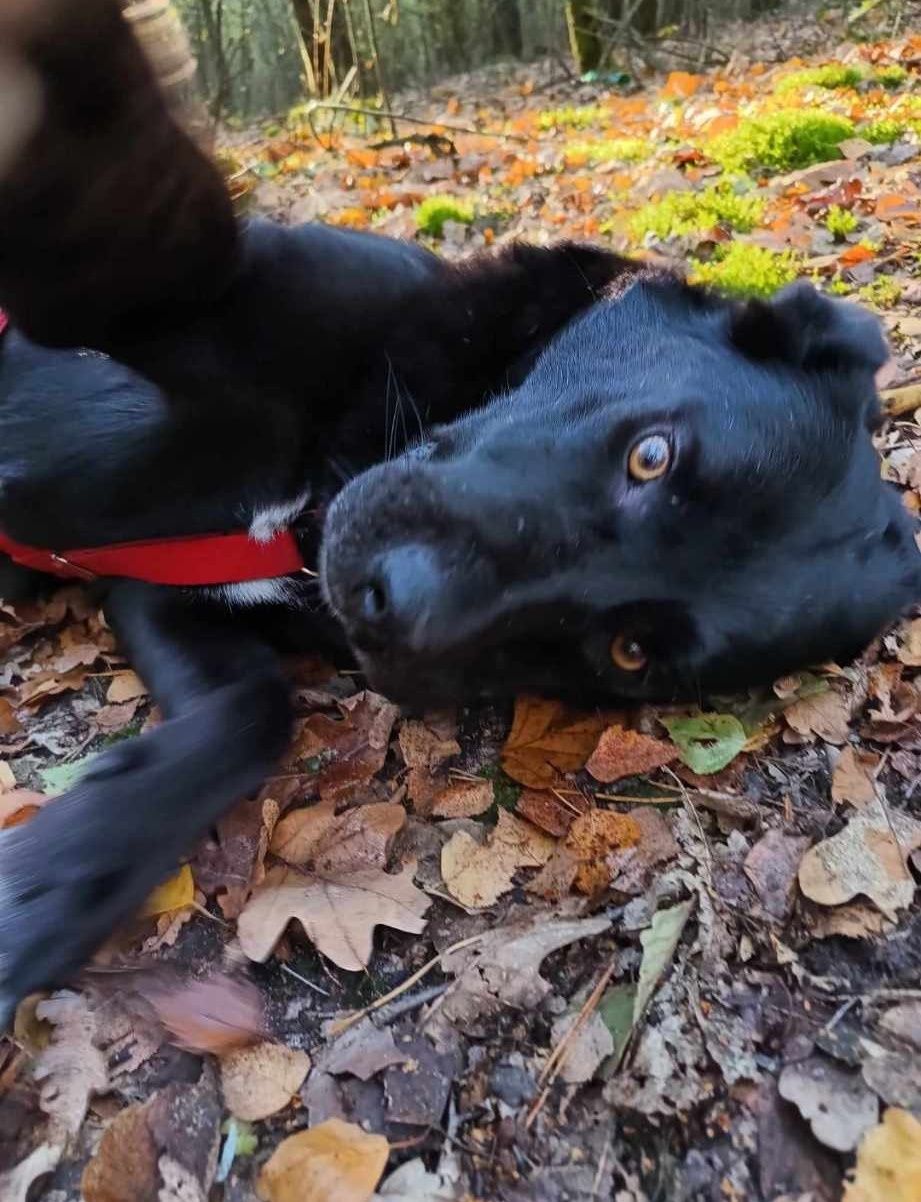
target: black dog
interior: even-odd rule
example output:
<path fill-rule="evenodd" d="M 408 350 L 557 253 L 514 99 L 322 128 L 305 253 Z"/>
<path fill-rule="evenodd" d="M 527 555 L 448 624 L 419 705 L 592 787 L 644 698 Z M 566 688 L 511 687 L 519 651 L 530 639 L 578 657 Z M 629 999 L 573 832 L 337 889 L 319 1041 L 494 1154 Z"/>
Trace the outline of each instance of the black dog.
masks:
<path fill-rule="evenodd" d="M 310 575 L 252 571 L 264 549 L 285 538 L 306 566 L 319 561 L 328 604 L 376 685 L 407 702 L 538 688 L 585 699 L 689 694 L 763 679 L 814 660 L 852 654 L 921 593 L 917 552 L 897 495 L 882 485 L 867 428 L 876 410 L 873 374 L 887 354 L 875 320 L 800 287 L 768 304 L 733 305 L 598 250 L 515 248 L 453 268 L 409 245 L 326 229 L 235 225 L 220 178 L 170 118 L 114 0 L 13 0 L 0 20 L 0 90 L 15 100 L 0 136 L 0 300 L 17 323 L 0 344 L 0 530 L 18 563 L 37 562 L 25 547 L 54 549 L 47 565 L 67 574 L 78 549 L 249 530 L 250 568 L 185 577 L 181 544 L 141 548 L 142 567 L 125 573 L 124 551 L 81 558 L 139 578 L 105 580 L 105 609 L 123 648 L 165 713 L 159 730 L 102 755 L 84 781 L 29 823 L 0 836 L 0 1002 L 6 1003 L 75 969 L 230 804 L 260 784 L 285 746 L 290 710 L 276 648 L 312 645 L 335 628 Z"/>

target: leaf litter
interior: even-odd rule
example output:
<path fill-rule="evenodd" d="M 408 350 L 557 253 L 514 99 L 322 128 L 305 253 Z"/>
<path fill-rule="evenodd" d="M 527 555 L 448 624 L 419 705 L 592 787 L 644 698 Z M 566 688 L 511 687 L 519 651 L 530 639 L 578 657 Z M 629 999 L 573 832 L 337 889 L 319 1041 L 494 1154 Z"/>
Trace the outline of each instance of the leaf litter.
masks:
<path fill-rule="evenodd" d="M 0 1043 L 0 1192 L 26 1202 L 47 1186 L 55 1202 L 82 1176 L 88 1202 L 203 1199 L 217 1179 L 221 1121 L 231 1108 L 243 1116 L 225 1129 L 220 1181 L 229 1202 L 260 1192 L 272 1202 L 335 1196 L 329 1181 L 361 1198 L 560 1200 L 578 1189 L 632 1202 L 690 1191 L 730 1199 L 780 1193 L 836 1202 L 845 1162 L 825 1159 L 813 1127 L 834 1147 L 859 1148 L 847 1202 L 915 1202 L 919 1047 L 910 1041 L 920 960 L 916 897 L 921 730 L 919 616 L 913 613 L 855 664 L 825 665 L 749 697 L 711 699 L 708 708 L 579 714 L 554 701 L 520 697 L 511 716 L 490 710 L 403 717 L 384 699 L 318 664 L 297 668 L 299 717 L 292 752 L 259 796 L 240 802 L 77 986 L 85 1007 L 46 998 L 20 1009 L 20 1043 Z M 886 418 L 877 436 L 885 467 L 912 512 L 921 513 L 917 425 L 921 403 L 921 344 L 916 273 L 919 139 L 913 122 L 921 44 L 915 35 L 844 45 L 837 57 L 862 69 L 905 64 L 907 86 L 785 93 L 784 108 L 819 107 L 855 125 L 835 160 L 742 182 L 764 209 L 752 232 L 683 233 L 637 246 L 628 229 L 640 206 L 673 191 L 698 195 L 721 178 L 707 141 L 744 112 L 771 111 L 789 64 L 755 60 L 779 46 L 800 55 L 804 25 L 778 17 L 750 23 L 726 67 L 643 77 L 629 95 L 613 84 L 565 82 L 537 65 L 485 85 L 478 75 L 411 100 L 418 112 L 522 140 L 453 132 L 451 147 L 423 141 L 376 149 L 353 128 L 333 125 L 321 148 L 303 120 L 255 131 L 248 150 L 255 210 L 295 216 L 309 189 L 312 217 L 415 236 L 414 205 L 436 192 L 470 193 L 482 210 L 470 226 L 454 224 L 438 248 L 449 256 L 520 236 L 607 237 L 615 248 L 709 261 L 725 240 L 788 250 L 833 290 L 879 306 L 894 353 L 880 376 Z M 66 589 L 44 604 L 0 609 L 0 824 L 27 822 L 107 744 L 157 722 L 142 684 L 118 658 L 111 634 L 82 592 Z M 649 153 L 631 163 L 600 161 L 610 138 L 631 137 Z M 870 122 L 902 120 L 904 131 L 889 145 L 861 137 Z M 560 1062 L 560 1074 L 527 1127 L 545 1065 Z M 834 205 L 858 224 L 837 243 L 826 225 Z M 848 1080 L 830 1091 L 808 1075 L 815 1062 Z M 828 45 L 831 16 L 808 23 L 816 47 Z M 770 1104 L 780 1076 L 795 1102 Z M 668 1150 L 653 1168 L 640 1149 L 651 1144 Z M 606 970 L 612 974 L 594 1008 L 584 1009 Z M 286 1137 L 299 1141 L 266 1176 Z M 325 1107 L 345 1130 L 313 1120 Z M 578 113 L 577 131 L 551 113 Z"/>

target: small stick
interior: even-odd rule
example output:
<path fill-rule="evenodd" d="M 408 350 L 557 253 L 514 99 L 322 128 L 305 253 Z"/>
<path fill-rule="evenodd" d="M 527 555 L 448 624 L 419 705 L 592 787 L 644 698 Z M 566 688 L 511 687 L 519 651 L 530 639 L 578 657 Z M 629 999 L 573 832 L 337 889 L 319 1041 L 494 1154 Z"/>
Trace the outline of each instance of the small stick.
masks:
<path fill-rule="evenodd" d="M 324 101 L 313 101 L 308 107 L 308 111 L 321 110 L 344 112 L 378 118 L 447 130 L 453 132 L 493 138 L 524 143 L 531 140 L 520 135 L 494 131 L 487 131 L 452 123 L 415 117 L 407 114 L 398 113 L 385 109 L 376 109 Z"/>
<path fill-rule="evenodd" d="M 543 1085 L 542 1091 L 530 1109 L 524 1124 L 527 1131 L 545 1105 L 551 1089 L 569 1054 L 571 1045 L 597 1007 L 618 963 L 620 953 L 616 953 L 602 974 L 583 1006 L 574 1022 L 551 1054 L 540 1075 L 539 1083 Z"/>
<path fill-rule="evenodd" d="M 486 937 L 491 932 L 483 932 L 460 941 L 446 948 L 409 977 L 406 981 L 361 1010 L 331 1024 L 328 1033 L 331 1038 L 342 1034 L 358 1022 L 402 995 L 441 963 L 442 958 L 452 953 L 473 945 Z"/>

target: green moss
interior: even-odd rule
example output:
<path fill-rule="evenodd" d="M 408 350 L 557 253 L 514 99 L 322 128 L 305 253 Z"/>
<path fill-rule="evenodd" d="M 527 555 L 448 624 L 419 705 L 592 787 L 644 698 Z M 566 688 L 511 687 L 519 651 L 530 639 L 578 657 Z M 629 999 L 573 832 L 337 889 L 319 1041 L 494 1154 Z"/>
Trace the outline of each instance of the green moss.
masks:
<path fill-rule="evenodd" d="M 470 203 L 449 195 L 435 195 L 425 199 L 415 208 L 415 221 L 419 231 L 432 237 L 439 238 L 443 235 L 445 223 L 449 221 L 470 224 L 474 218 L 474 209 Z"/>
<path fill-rule="evenodd" d="M 732 295 L 743 297 L 767 297 L 797 278 L 800 266 L 799 258 L 791 252 L 777 252 L 749 243 L 734 242 L 719 250 L 713 260 L 706 262 L 694 262 L 693 280 Z"/>
<path fill-rule="evenodd" d="M 816 87 L 828 89 L 854 88 L 864 79 L 864 72 L 856 66 L 836 63 L 832 63 L 823 66 L 796 71 L 785 76 L 779 81 L 775 89 L 776 94 L 782 95 L 808 87 Z"/>
<path fill-rule="evenodd" d="M 874 70 L 871 77 L 874 82 L 888 89 L 894 90 L 900 88 L 908 80 L 908 71 L 897 63 Z"/>
<path fill-rule="evenodd" d="M 902 287 L 892 276 L 882 275 L 858 290 L 856 294 L 861 301 L 877 308 L 887 308 L 893 306 L 901 299 Z"/>
<path fill-rule="evenodd" d="M 494 808 L 512 811 L 515 809 L 522 790 L 521 786 L 517 784 L 497 765 L 490 765 L 482 768 L 479 775 L 492 782 L 494 794 Z M 486 815 L 493 813 L 493 808 Z M 495 821 L 495 813 L 492 820 Z"/>
<path fill-rule="evenodd" d="M 719 225 L 742 232 L 748 232 L 756 226 L 763 216 L 764 204 L 760 198 L 737 193 L 725 184 L 717 184 L 698 192 L 672 192 L 659 201 L 646 204 L 631 218 L 630 225 L 631 233 L 640 240 L 650 233 L 661 239 L 707 230 Z"/>
<path fill-rule="evenodd" d="M 583 158 L 590 164 L 613 162 L 636 163 L 643 161 L 652 155 L 653 147 L 647 142 L 638 138 L 619 138 L 601 140 L 590 142 L 585 141 L 569 143 L 566 147 L 566 153 L 575 157 Z"/>
<path fill-rule="evenodd" d="M 603 123 L 607 115 L 604 109 L 598 106 L 587 105 L 575 107 L 571 106 L 555 109 L 542 111 L 538 117 L 538 125 L 541 130 L 548 130 L 558 128 L 575 128 L 582 129 Z"/>
<path fill-rule="evenodd" d="M 728 170 L 742 170 L 755 167 L 770 171 L 787 171 L 805 167 L 811 164 L 841 158 L 838 143 L 854 135 L 855 127 L 849 119 L 818 110 L 782 110 L 760 117 L 754 117 L 741 121 L 736 128 L 714 138 L 705 149 L 710 157 Z"/>
<path fill-rule="evenodd" d="M 884 118 L 869 123 L 857 129 L 858 136 L 874 144 L 887 144 L 895 141 L 906 133 L 910 127 L 906 122 L 891 118 Z"/>
<path fill-rule="evenodd" d="M 841 241 L 849 234 L 855 231 L 858 225 L 858 220 L 852 212 L 838 205 L 831 205 L 827 212 L 825 220 L 825 227 L 834 237 L 836 241 Z"/>

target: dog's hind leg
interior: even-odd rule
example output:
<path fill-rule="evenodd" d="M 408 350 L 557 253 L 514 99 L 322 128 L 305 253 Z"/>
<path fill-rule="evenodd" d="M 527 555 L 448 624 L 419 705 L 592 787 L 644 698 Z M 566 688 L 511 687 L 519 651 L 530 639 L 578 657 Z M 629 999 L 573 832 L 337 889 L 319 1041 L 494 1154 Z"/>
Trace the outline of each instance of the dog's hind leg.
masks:
<path fill-rule="evenodd" d="M 180 592 L 133 582 L 114 583 L 105 609 L 124 649 L 145 680 L 164 715 L 164 723 L 147 736 L 120 744 L 96 758 L 83 780 L 24 825 L 0 834 L 0 1010 L 7 1013 L 27 993 L 65 980 L 125 920 L 232 803 L 257 789 L 282 753 L 291 730 L 288 692 L 275 653 L 217 609 L 186 598 Z"/>

